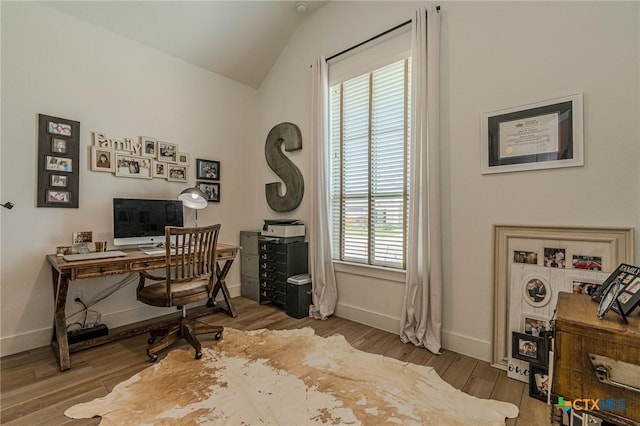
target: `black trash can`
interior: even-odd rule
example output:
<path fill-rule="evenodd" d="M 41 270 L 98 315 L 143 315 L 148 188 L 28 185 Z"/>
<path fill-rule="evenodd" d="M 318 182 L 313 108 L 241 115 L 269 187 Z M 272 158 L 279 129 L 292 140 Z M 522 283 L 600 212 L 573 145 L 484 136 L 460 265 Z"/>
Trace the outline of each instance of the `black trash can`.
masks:
<path fill-rule="evenodd" d="M 312 302 L 312 289 L 311 280 L 308 274 L 300 274 L 288 278 L 286 288 L 286 297 L 285 312 L 290 316 L 299 319 L 309 316 L 309 307 Z"/>

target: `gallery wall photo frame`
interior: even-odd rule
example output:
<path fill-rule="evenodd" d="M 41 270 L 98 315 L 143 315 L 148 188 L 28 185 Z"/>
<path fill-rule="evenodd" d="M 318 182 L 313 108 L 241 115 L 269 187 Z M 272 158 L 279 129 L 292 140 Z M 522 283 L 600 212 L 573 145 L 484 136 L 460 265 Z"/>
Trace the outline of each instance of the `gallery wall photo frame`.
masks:
<path fill-rule="evenodd" d="M 204 193 L 206 198 L 208 202 L 220 202 L 220 182 L 197 182 L 195 186 Z"/>
<path fill-rule="evenodd" d="M 584 166 L 583 129 L 583 93 L 577 93 L 571 95 L 485 113 L 481 114 L 481 173 L 486 174 L 566 167 Z"/>
<path fill-rule="evenodd" d="M 566 253 L 598 254 L 603 260 L 603 272 L 611 272 L 621 263 L 632 263 L 634 259 L 634 228 L 530 226 L 506 225 L 494 225 L 493 233 L 494 245 L 493 276 L 493 325 L 492 366 L 507 370 L 509 353 L 508 347 L 511 338 L 509 310 L 512 297 L 522 297 L 522 291 L 510 292 L 512 265 L 519 265 L 514 262 L 514 252 L 524 252 L 537 253 L 537 267 L 543 267 L 543 252 L 545 247 L 559 247 L 566 248 Z M 567 279 L 579 273 L 596 275 L 602 272 L 574 269 L 548 268 L 549 271 L 558 271 L 567 276 Z"/>
<path fill-rule="evenodd" d="M 220 162 L 213 160 L 197 159 L 196 164 L 197 168 L 196 173 L 196 178 L 199 180 L 211 180 L 215 181 L 220 180 Z"/>
<path fill-rule="evenodd" d="M 79 148 L 80 122 L 63 118 L 38 113 L 38 166 L 37 207 L 72 208 L 79 208 Z"/>

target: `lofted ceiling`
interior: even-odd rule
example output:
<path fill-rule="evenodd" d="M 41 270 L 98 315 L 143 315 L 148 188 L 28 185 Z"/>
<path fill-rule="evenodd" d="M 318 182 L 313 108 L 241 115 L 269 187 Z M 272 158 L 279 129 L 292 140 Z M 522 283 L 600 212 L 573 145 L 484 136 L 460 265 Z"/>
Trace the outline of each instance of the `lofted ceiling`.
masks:
<path fill-rule="evenodd" d="M 302 20 L 327 3 L 326 1 L 105 1 L 47 1 L 43 4 L 120 35 L 159 50 L 193 64 L 254 88 L 258 88 Z M 297 9 L 300 3 L 304 3 L 306 11 L 300 14 Z"/>

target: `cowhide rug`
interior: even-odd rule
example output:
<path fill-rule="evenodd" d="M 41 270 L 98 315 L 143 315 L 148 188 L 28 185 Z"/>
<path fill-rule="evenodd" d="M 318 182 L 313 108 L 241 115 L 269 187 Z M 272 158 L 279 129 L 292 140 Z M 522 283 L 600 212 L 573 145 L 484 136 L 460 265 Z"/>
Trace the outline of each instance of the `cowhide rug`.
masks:
<path fill-rule="evenodd" d="M 193 350 L 175 349 L 159 362 L 119 384 L 107 396 L 70 407 L 64 414 L 74 419 L 102 416 L 102 425 L 267 425 L 311 425 L 328 424 L 370 425 L 391 424 L 414 425 L 503 425 L 505 417 L 516 417 L 519 409 L 511 403 L 475 398 L 457 390 L 442 380 L 432 367 L 420 366 L 356 350 L 340 335 L 324 338 L 316 336 L 311 328 L 279 331 L 260 330 L 247 332 L 226 328 L 223 340 L 203 349 L 203 358 L 194 361 Z"/>

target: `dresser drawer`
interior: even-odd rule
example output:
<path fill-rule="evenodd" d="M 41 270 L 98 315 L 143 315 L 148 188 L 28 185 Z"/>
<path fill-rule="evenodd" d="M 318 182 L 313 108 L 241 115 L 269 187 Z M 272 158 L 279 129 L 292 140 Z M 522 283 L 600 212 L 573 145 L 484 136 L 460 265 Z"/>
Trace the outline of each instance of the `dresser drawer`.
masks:
<path fill-rule="evenodd" d="M 116 274 L 120 274 L 128 272 L 128 266 L 125 262 L 121 264 L 115 264 L 93 265 L 84 267 L 80 267 L 74 268 L 71 279 L 76 280 L 87 278 L 96 277 L 107 275 Z"/>
<path fill-rule="evenodd" d="M 133 272 L 149 269 L 154 269 L 165 268 L 166 264 L 164 259 L 160 259 L 156 260 L 142 261 L 136 262 L 132 262 L 130 266 L 130 271 Z"/>
<path fill-rule="evenodd" d="M 250 276 L 256 278 L 258 277 L 258 255 L 247 255 L 244 253 L 242 253 L 241 260 L 241 274 L 243 275 Z"/>

